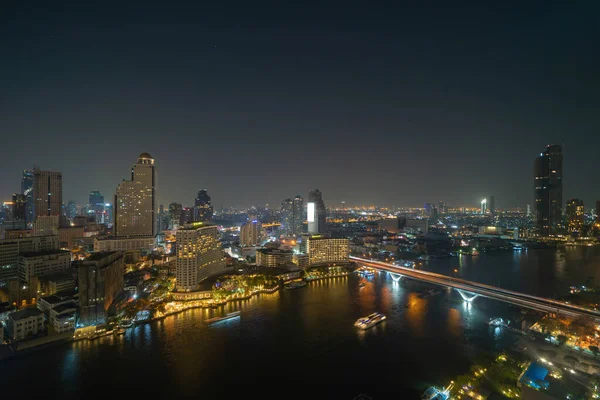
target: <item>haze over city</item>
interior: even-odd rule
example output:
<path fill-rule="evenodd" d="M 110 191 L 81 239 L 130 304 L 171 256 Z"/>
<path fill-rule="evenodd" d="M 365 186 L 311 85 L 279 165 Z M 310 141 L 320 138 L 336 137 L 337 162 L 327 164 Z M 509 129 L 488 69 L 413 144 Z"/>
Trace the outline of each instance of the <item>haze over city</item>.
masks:
<path fill-rule="evenodd" d="M 58 10 L 20 4 L 4 9 L 1 18 L 2 73 L 0 118 L 4 165 L 0 172 L 0 199 L 8 199 L 18 188 L 21 170 L 35 166 L 64 173 L 64 199 L 84 203 L 90 189 L 111 196 L 141 151 L 152 153 L 157 163 L 158 203 L 191 203 L 198 188 L 208 188 L 216 206 L 264 204 L 278 205 L 282 199 L 320 187 L 330 207 L 340 203 L 422 207 L 424 202 L 442 200 L 454 205 L 477 205 L 480 198 L 495 194 L 499 208 L 523 207 L 533 201 L 532 160 L 549 143 L 564 144 L 564 198 L 579 197 L 591 205 L 599 194 L 593 185 L 600 127 L 594 111 L 598 109 L 597 53 L 594 49 L 596 3 L 574 7 L 567 3 L 534 1 L 493 6 L 476 5 L 466 8 L 439 3 L 437 7 L 410 6 L 389 8 L 347 4 L 343 7 L 325 6 L 313 9 L 305 5 L 261 8 L 240 2 L 234 7 L 209 4 L 122 6 L 116 9 L 73 2 Z"/>

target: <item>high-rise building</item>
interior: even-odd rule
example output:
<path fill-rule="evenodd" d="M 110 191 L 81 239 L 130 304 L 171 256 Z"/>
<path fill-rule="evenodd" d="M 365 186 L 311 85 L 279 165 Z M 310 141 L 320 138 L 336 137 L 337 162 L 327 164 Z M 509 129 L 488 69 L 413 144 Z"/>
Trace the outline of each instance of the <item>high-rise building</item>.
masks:
<path fill-rule="evenodd" d="M 219 240 L 219 234 L 217 226 L 201 222 L 194 222 L 196 223 L 186 224 L 176 232 L 177 259 L 176 264 L 176 290 L 182 292 L 187 292 L 196 290 L 200 281 L 211 276 L 218 275 L 226 271 L 226 262 L 223 249 Z"/>
<path fill-rule="evenodd" d="M 596 203 L 596 222 L 600 224 L 600 200 L 597 200 Z"/>
<path fill-rule="evenodd" d="M 308 256 L 310 266 L 331 264 L 349 263 L 349 240 L 346 238 L 331 238 L 320 235 L 308 235 L 306 238 L 306 253 Z"/>
<path fill-rule="evenodd" d="M 438 204 L 438 210 L 439 214 L 446 215 L 448 211 L 448 208 L 447 203 L 443 202 L 445 201 L 440 201 Z"/>
<path fill-rule="evenodd" d="M 242 225 L 240 229 L 240 246 L 254 246 L 258 245 L 260 238 L 260 232 L 263 226 L 256 220 L 252 220 Z"/>
<path fill-rule="evenodd" d="M 105 223 L 104 219 L 105 217 L 104 210 L 105 212 L 105 204 L 104 197 L 99 191 L 95 190 L 90 192 L 89 196 L 88 211 L 88 215 L 94 215 L 95 219 L 95 222 L 100 223 Z"/>
<path fill-rule="evenodd" d="M 571 233 L 579 233 L 583 230 L 584 224 L 584 205 L 583 200 L 577 199 L 570 199 L 566 205 L 566 219 L 568 231 Z"/>
<path fill-rule="evenodd" d="M 304 199 L 300 195 L 296 195 L 293 200 L 292 219 L 291 223 L 292 225 L 292 234 L 298 236 L 304 233 L 304 223 L 305 219 L 304 212 Z"/>
<path fill-rule="evenodd" d="M 311 234 L 327 233 L 326 220 L 326 209 L 322 197 L 322 192 L 318 189 L 309 192 L 309 200 L 307 204 L 307 210 L 308 232 Z"/>
<path fill-rule="evenodd" d="M 424 211 L 427 216 L 430 216 L 432 213 L 435 207 L 436 206 L 432 203 L 425 203 L 424 206 Z"/>
<path fill-rule="evenodd" d="M 170 203 L 168 209 L 168 214 L 170 221 L 169 225 L 169 229 L 174 229 L 179 226 L 179 224 L 181 216 L 183 210 L 183 206 L 181 204 L 175 203 Z"/>
<path fill-rule="evenodd" d="M 289 235 L 293 234 L 294 229 L 293 220 L 293 200 L 288 198 L 281 202 L 280 216 L 281 230 L 283 234 Z"/>
<path fill-rule="evenodd" d="M 18 258 L 19 254 L 34 252 L 44 252 L 55 251 L 59 249 L 59 236 L 44 236 L 40 237 L 28 237 L 9 239 L 0 239 L 0 283 L 2 283 L 18 277 Z"/>
<path fill-rule="evenodd" d="M 536 158 L 534 167 L 535 183 L 535 214 L 538 233 L 542 236 L 554 235 L 560 231 L 562 227 L 562 190 L 563 160 L 562 149 L 561 145 L 547 145 L 545 151 Z"/>
<path fill-rule="evenodd" d="M 33 222 L 34 218 L 34 200 L 33 187 L 34 177 L 33 170 L 24 170 L 21 183 L 21 193 L 25 196 L 26 200 L 26 222 L 29 224 Z"/>
<path fill-rule="evenodd" d="M 142 153 L 138 158 L 137 162 L 132 169 L 132 181 L 124 181 L 119 184 L 116 191 L 114 205 L 114 233 L 116 237 L 121 238 L 146 237 L 156 237 L 155 200 L 155 189 L 156 181 L 154 159 L 147 153 Z"/>
<path fill-rule="evenodd" d="M 268 248 L 263 248 L 256 251 L 256 266 L 273 267 L 283 267 L 292 264 L 293 255 L 293 251 L 291 250 Z"/>
<path fill-rule="evenodd" d="M 77 216 L 77 206 L 75 202 L 71 200 L 71 201 L 68 202 L 67 207 L 67 218 L 70 219 L 75 218 L 73 217 Z"/>
<path fill-rule="evenodd" d="M 496 211 L 495 206 L 495 198 L 493 195 L 489 197 L 489 211 L 491 215 L 495 215 Z"/>
<path fill-rule="evenodd" d="M 108 225 L 108 226 L 112 226 L 113 224 L 113 215 L 114 217 L 113 209 L 113 205 L 110 203 L 105 203 L 104 210 L 104 223 Z"/>
<path fill-rule="evenodd" d="M 483 199 L 481 200 L 481 204 L 480 213 L 482 214 L 486 214 L 487 212 L 487 199 Z"/>
<path fill-rule="evenodd" d="M 526 209 L 526 216 L 529 217 L 532 215 L 531 206 L 530 204 L 527 204 Z"/>
<path fill-rule="evenodd" d="M 78 267 L 78 281 L 80 312 L 79 317 L 79 323 L 84 326 L 101 324 L 106 323 L 108 309 L 123 288 L 123 284 L 124 280 L 123 276 L 125 271 L 124 264 L 124 253 L 120 251 L 114 251 L 110 252 L 100 252 L 92 254 L 89 258 L 83 261 Z"/>
<path fill-rule="evenodd" d="M 12 198 L 13 207 L 12 214 L 12 219 L 16 221 L 26 221 L 27 215 L 27 207 L 26 196 L 23 194 L 13 193 Z"/>
<path fill-rule="evenodd" d="M 213 216 L 213 207 L 211 204 L 211 197 L 207 193 L 207 189 L 200 189 L 195 199 L 194 208 L 194 221 L 210 221 Z"/>
<path fill-rule="evenodd" d="M 33 174 L 34 176 L 33 185 L 34 217 L 43 216 L 62 216 L 62 174 L 59 172 L 45 171 L 38 169 L 34 169 Z"/>

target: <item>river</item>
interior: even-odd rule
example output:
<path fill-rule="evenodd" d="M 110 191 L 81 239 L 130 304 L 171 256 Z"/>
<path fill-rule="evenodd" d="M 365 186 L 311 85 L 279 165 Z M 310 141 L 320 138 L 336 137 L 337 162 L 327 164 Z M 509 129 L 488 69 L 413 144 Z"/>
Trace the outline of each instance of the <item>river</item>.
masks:
<path fill-rule="evenodd" d="M 394 282 L 387 273 L 379 273 L 361 288 L 357 275 L 311 282 L 304 288 L 260 295 L 247 300 L 231 303 L 217 310 L 194 309 L 130 329 L 124 335 L 58 345 L 24 354 L 0 363 L 0 382 L 5 390 L 23 390 L 17 398 L 31 398 L 37 394 L 60 398 L 86 398 L 90 395 L 116 398 L 149 395 L 153 398 L 261 398 L 354 399 L 363 394 L 372 399 L 415 398 L 431 384 L 444 384 L 468 368 L 474 356 L 482 351 L 499 350 L 515 341 L 515 335 L 484 324 L 491 317 L 513 318 L 519 311 L 495 300 L 478 298 L 471 304 L 465 303 L 456 292 L 444 288 L 440 294 L 428 297 L 422 294 L 430 286 L 412 281 Z M 574 248 L 563 252 L 551 250 L 534 250 L 445 259 L 430 260 L 424 268 L 540 295 L 551 295 L 592 276 L 600 280 L 600 248 Z M 352 326 L 355 319 L 375 311 L 384 312 L 389 317 L 385 322 L 367 331 L 358 331 Z M 241 310 L 241 318 L 208 326 L 202 320 L 234 310 Z"/>

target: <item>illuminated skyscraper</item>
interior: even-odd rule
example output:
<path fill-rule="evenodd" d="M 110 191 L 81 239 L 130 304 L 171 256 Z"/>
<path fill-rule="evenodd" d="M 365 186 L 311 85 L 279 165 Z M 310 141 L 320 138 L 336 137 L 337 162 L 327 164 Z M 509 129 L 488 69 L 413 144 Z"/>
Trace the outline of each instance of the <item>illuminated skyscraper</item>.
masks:
<path fill-rule="evenodd" d="M 293 220 L 293 200 L 288 198 L 281 203 L 280 216 L 281 229 L 282 233 L 288 235 L 293 234 L 294 229 Z"/>
<path fill-rule="evenodd" d="M 12 198 L 13 207 L 12 216 L 13 221 L 26 221 L 27 205 L 26 200 L 26 196 L 22 194 L 13 193 Z"/>
<path fill-rule="evenodd" d="M 194 213 L 194 221 L 210 221 L 213 216 L 213 207 L 211 203 L 211 197 L 207 193 L 207 189 L 200 189 L 195 200 Z"/>
<path fill-rule="evenodd" d="M 240 246 L 254 246 L 258 245 L 260 238 L 260 233 L 263 226 L 256 220 L 252 220 L 254 221 L 249 221 L 241 226 L 240 231 Z"/>
<path fill-rule="evenodd" d="M 322 197 L 322 193 L 317 188 L 309 193 L 309 200 L 307 204 L 307 210 L 308 232 L 311 234 L 326 233 L 327 229 L 326 224 L 326 209 Z"/>
<path fill-rule="evenodd" d="M 495 198 L 493 195 L 489 197 L 489 211 L 491 215 L 495 215 L 496 211 L 495 204 Z"/>
<path fill-rule="evenodd" d="M 34 169 L 33 174 L 34 178 L 33 183 L 34 217 L 43 216 L 62 216 L 62 175 L 60 172 L 44 171 L 38 169 Z"/>
<path fill-rule="evenodd" d="M 33 170 L 24 170 L 22 179 L 21 184 L 21 193 L 25 196 L 26 202 L 26 221 L 29 225 L 29 223 L 33 223 L 34 217 L 34 208 L 33 185 L 34 177 Z"/>
<path fill-rule="evenodd" d="M 132 181 L 124 181 L 119 184 L 116 191 L 114 205 L 114 233 L 117 238 L 137 237 L 156 237 L 155 200 L 155 189 L 156 181 L 154 159 L 147 153 L 142 153 L 138 158 L 137 162 L 132 169 Z"/>
<path fill-rule="evenodd" d="M 481 204 L 480 213 L 482 214 L 486 214 L 487 210 L 487 199 L 483 199 L 482 201 L 481 199 Z"/>
<path fill-rule="evenodd" d="M 562 227 L 562 191 L 563 161 L 562 149 L 561 145 L 548 145 L 545 150 L 536 158 L 534 167 L 535 181 L 535 215 L 538 232 L 541 236 L 546 236 L 558 233 Z"/>
<path fill-rule="evenodd" d="M 176 291 L 187 292 L 197 290 L 199 282 L 206 278 L 225 272 L 226 266 L 226 262 L 223 249 L 219 240 L 219 234 L 217 226 L 200 222 L 196 222 L 191 224 L 187 224 L 178 230 L 176 234 L 177 257 L 176 266 Z"/>
<path fill-rule="evenodd" d="M 105 206 L 104 197 L 99 191 L 95 190 L 90 192 L 89 197 L 88 210 L 88 214 L 91 214 L 95 216 L 95 222 L 100 223 L 105 223 L 104 218 L 105 217 L 104 212 Z"/>
<path fill-rule="evenodd" d="M 292 215 L 292 222 L 291 220 L 292 228 L 292 234 L 299 236 L 304 232 L 304 223 L 305 219 L 304 214 L 304 199 L 300 195 L 296 195 L 293 200 Z"/>
<path fill-rule="evenodd" d="M 577 233 L 581 232 L 584 226 L 584 205 L 583 200 L 577 199 L 570 199 L 566 205 L 566 219 L 568 231 L 571 233 Z"/>

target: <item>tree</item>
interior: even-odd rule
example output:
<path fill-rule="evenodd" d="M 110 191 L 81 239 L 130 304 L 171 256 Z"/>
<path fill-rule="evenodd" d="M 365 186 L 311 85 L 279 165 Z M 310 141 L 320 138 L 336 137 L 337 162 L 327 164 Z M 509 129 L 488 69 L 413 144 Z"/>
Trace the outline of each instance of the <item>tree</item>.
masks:
<path fill-rule="evenodd" d="M 559 343 L 559 346 L 562 346 L 567 342 L 568 338 L 567 336 L 563 335 L 558 335 L 557 339 Z"/>
<path fill-rule="evenodd" d="M 600 350 L 598 346 L 589 346 L 588 348 L 594 355 L 595 358 L 600 352 Z"/>

